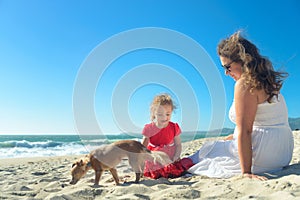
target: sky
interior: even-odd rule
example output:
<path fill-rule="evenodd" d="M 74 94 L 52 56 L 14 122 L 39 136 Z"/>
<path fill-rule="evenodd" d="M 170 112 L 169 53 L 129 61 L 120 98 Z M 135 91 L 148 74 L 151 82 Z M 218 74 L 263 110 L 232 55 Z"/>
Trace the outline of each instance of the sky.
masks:
<path fill-rule="evenodd" d="M 172 120 L 180 125 L 183 131 L 208 130 L 226 127 L 233 128 L 234 124 L 229 120 L 227 114 L 233 99 L 234 80 L 225 75 L 216 52 L 217 43 L 236 31 L 243 30 L 244 36 L 257 45 L 261 53 L 272 61 L 275 69 L 287 71 L 290 75 L 285 81 L 281 92 L 284 96 L 288 107 L 289 117 L 293 118 L 300 117 L 299 93 L 300 73 L 300 3 L 296 0 L 283 1 L 255 0 L 246 2 L 237 0 L 228 1 L 222 0 L 158 1 L 144 0 L 112 1 L 46 0 L 0 0 L 0 89 L 1 93 L 0 104 L 0 134 L 56 134 L 101 133 L 112 134 L 119 133 L 140 132 L 145 124 L 150 122 L 149 107 L 154 96 L 161 93 L 169 93 L 175 101 L 177 108 L 173 113 Z"/>

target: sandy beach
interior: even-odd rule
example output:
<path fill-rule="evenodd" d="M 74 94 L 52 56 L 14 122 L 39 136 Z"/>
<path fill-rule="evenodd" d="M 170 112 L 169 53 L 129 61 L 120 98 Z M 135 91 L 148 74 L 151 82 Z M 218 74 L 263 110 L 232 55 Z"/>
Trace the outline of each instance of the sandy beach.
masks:
<path fill-rule="evenodd" d="M 93 186 L 94 173 L 93 169 L 75 185 L 70 185 L 69 182 L 71 178 L 70 171 L 72 163 L 82 155 L 74 156 L 31 158 L 26 158 L 0 159 L 0 199 L 50 199 L 54 200 L 67 199 L 300 199 L 300 131 L 294 131 L 295 147 L 292 161 L 289 166 L 282 171 L 265 175 L 270 179 L 266 181 L 252 180 L 247 178 L 235 177 L 228 179 L 215 179 L 202 176 L 193 176 L 189 175 L 173 179 L 169 179 L 161 178 L 156 180 L 143 178 L 139 184 L 134 184 L 129 182 L 134 180 L 135 176 L 125 159 L 119 164 L 117 168 L 122 184 L 118 186 L 116 186 L 109 172 L 105 172 L 100 181 L 100 186 Z M 212 138 L 196 140 L 184 143 L 183 148 L 182 157 L 192 154 L 207 140 L 212 140 Z"/>

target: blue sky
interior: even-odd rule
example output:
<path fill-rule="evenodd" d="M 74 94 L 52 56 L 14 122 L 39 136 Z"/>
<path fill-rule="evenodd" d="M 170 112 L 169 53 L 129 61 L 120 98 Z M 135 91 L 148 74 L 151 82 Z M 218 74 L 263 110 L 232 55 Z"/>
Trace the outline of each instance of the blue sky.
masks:
<path fill-rule="evenodd" d="M 27 0 L 0 0 L 0 89 L 1 93 L 0 104 L 0 134 L 71 134 L 81 130 L 79 126 L 94 127 L 85 109 L 92 108 L 99 128 L 103 133 L 114 133 L 140 131 L 145 123 L 149 123 L 149 105 L 154 95 L 164 92 L 169 92 L 178 104 L 172 119 L 180 124 L 184 131 L 209 129 L 234 126 L 228 119 L 227 115 L 233 96 L 233 79 L 225 76 L 216 53 L 216 47 L 219 41 L 240 29 L 245 30 L 246 37 L 255 43 L 264 55 L 270 58 L 276 69 L 283 69 L 290 74 L 284 84 L 282 91 L 287 103 L 290 117 L 300 117 L 299 98 L 300 66 L 300 38 L 300 4 L 297 0 L 285 1 L 253 1 L 246 3 L 238 0 L 228 1 L 215 0 L 199 1 L 154 1 L 146 0 L 125 1 Z M 114 54 L 144 38 L 134 35 L 140 30 L 147 30 L 149 42 L 167 43 L 167 49 L 144 47 L 121 54 L 107 65 L 98 67 L 106 70 L 101 74 L 97 74 L 92 71 L 88 71 L 97 83 L 89 85 L 89 77 L 83 82 L 79 81 L 88 62 L 92 58 L 93 52 L 97 63 L 106 60 L 108 55 L 99 53 L 106 43 L 108 51 Z M 91 93 L 93 100 L 85 102 L 85 94 L 74 96 L 83 83 Z M 185 46 L 187 41 L 199 44 L 199 54 Z M 152 35 L 150 29 L 168 32 L 164 39 Z M 184 52 L 188 52 L 188 56 L 200 62 L 196 67 L 184 56 Z M 112 45 L 113 41 L 127 35 L 130 39 Z M 182 36 L 178 41 L 168 37 L 168 34 Z M 171 48 L 182 50 L 183 54 L 171 52 Z M 201 63 L 206 59 L 211 59 L 212 63 Z M 205 69 L 209 69 L 211 74 L 207 75 Z M 157 76 L 152 75 L 153 70 Z M 93 128 L 87 130 L 94 132 Z"/>

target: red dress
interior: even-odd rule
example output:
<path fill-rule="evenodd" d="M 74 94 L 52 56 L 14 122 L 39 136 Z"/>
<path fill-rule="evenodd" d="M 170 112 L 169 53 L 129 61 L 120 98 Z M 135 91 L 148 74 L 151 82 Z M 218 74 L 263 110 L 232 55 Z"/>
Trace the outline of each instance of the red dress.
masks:
<path fill-rule="evenodd" d="M 169 155 L 170 159 L 172 160 L 174 156 L 176 148 L 174 141 L 174 137 L 179 135 L 181 133 L 181 129 L 177 123 L 169 122 L 168 126 L 164 128 L 160 129 L 153 123 L 147 124 L 145 126 L 142 133 L 145 137 L 149 138 L 149 143 L 147 148 L 152 151 L 162 151 Z M 157 163 L 156 164 L 150 161 L 145 161 L 144 176 L 156 179 L 162 177 L 168 178 L 177 177 L 181 175 L 185 171 L 192 165 L 192 161 L 185 158 L 181 160 L 170 164 L 166 166 L 162 166 L 161 164 Z"/>
<path fill-rule="evenodd" d="M 160 129 L 153 123 L 147 124 L 145 126 L 142 133 L 145 137 L 149 138 L 149 143 L 147 147 L 149 150 L 154 151 L 162 151 L 168 154 L 171 160 L 172 159 L 173 159 L 175 152 L 175 150 L 174 137 L 179 135 L 181 133 L 181 129 L 177 123 L 169 122 L 168 126 L 164 128 Z"/>

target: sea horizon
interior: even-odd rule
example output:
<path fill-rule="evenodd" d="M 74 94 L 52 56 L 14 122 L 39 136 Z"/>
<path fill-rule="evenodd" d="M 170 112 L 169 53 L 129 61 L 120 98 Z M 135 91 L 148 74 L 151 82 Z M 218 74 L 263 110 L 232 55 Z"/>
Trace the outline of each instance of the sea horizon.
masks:
<path fill-rule="evenodd" d="M 32 134 L 8 135 L 0 135 L 0 158 L 11 158 L 34 157 L 40 157 L 74 155 L 87 154 L 91 150 L 96 148 L 104 144 L 108 144 L 120 140 L 124 140 L 129 139 L 138 141 L 142 141 L 142 134 L 137 134 L 122 133 L 118 134 L 43 134 Z M 181 138 L 182 142 L 186 142 L 197 139 L 208 137 L 214 137 L 219 136 L 228 135 L 228 131 L 226 132 L 219 132 L 211 133 L 203 131 L 199 132 L 185 132 L 181 133 Z"/>

